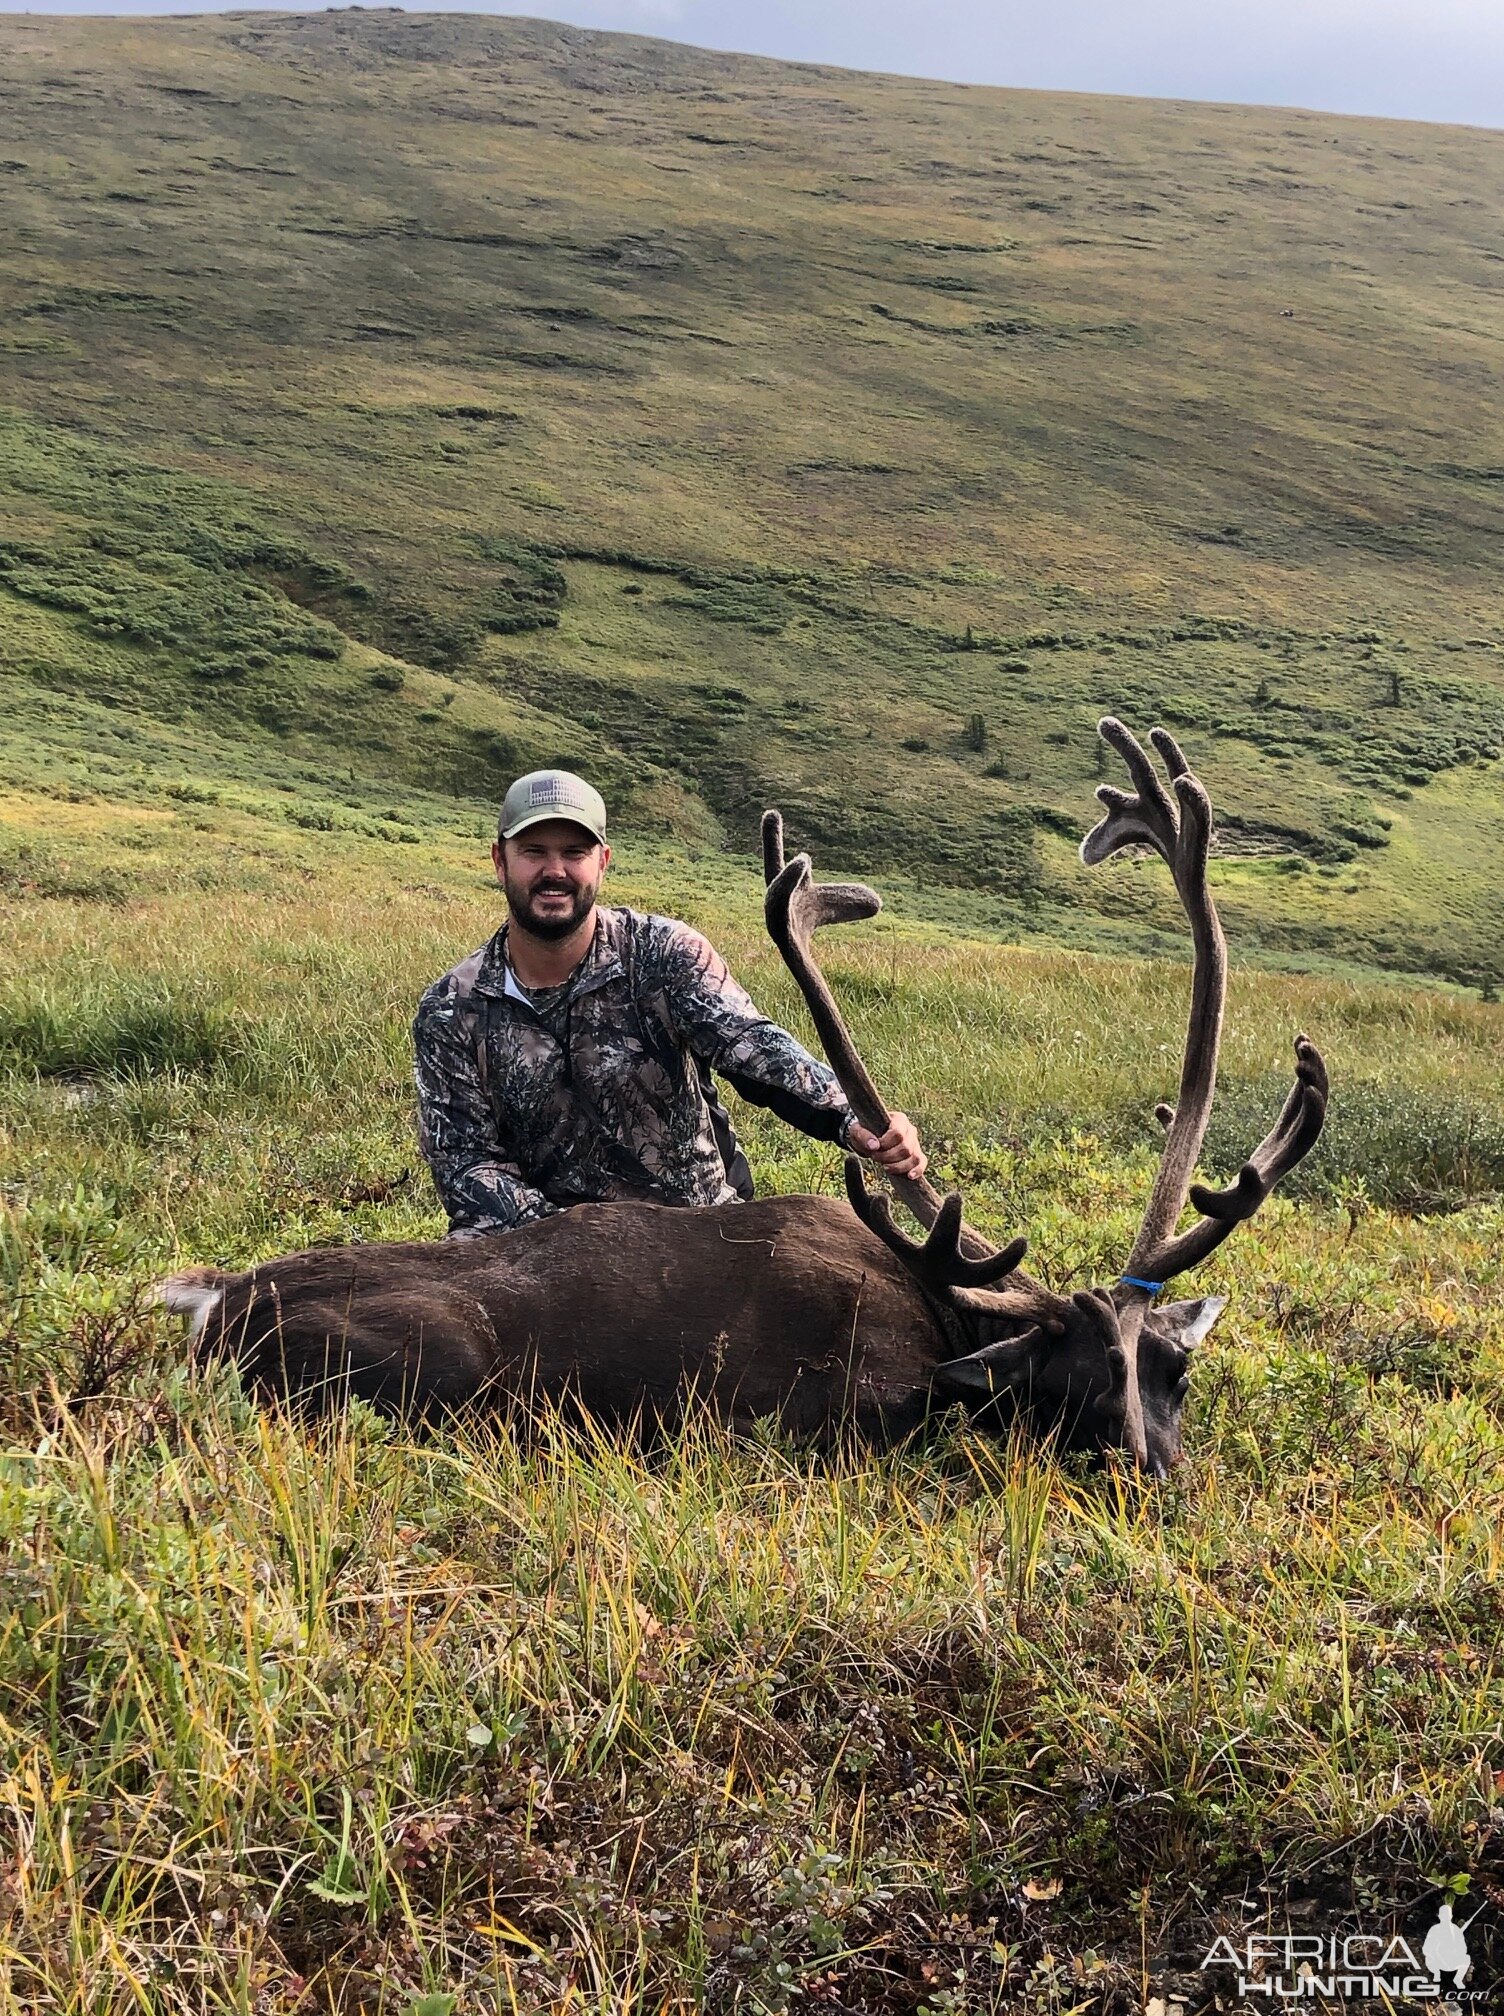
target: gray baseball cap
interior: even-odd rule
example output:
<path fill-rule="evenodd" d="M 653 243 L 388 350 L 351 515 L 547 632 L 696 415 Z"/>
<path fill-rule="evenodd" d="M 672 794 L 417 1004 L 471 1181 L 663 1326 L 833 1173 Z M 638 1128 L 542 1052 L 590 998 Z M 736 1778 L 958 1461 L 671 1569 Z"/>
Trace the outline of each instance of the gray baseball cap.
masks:
<path fill-rule="evenodd" d="M 510 785 L 504 799 L 499 820 L 499 838 L 511 839 L 530 826 L 550 820 L 567 820 L 584 828 L 604 845 L 606 838 L 606 809 L 601 795 L 580 777 L 562 770 L 541 770 L 525 774 Z"/>

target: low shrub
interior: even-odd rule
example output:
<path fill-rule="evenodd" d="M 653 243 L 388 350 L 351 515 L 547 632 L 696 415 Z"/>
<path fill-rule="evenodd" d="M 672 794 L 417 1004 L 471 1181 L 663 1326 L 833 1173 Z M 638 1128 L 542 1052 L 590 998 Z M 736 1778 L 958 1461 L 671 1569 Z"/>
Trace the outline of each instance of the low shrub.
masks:
<path fill-rule="evenodd" d="M 0 840 L 0 895 L 32 899 L 49 898 L 121 904 L 128 900 L 131 892 L 128 880 L 111 868 L 72 863 L 41 841 L 24 841 L 8 844 Z"/>
<path fill-rule="evenodd" d="M 1372 1079 L 1338 1081 L 1321 1142 L 1283 1188 L 1291 1195 L 1339 1197 L 1361 1194 L 1374 1203 L 1406 1210 L 1447 1209 L 1472 1198 L 1504 1194 L 1504 1111 L 1459 1093 Z M 1257 1081 L 1229 1081 L 1221 1087 L 1208 1136 L 1205 1160 L 1219 1181 L 1230 1177 L 1271 1125 L 1288 1090 L 1288 1081 L 1272 1073 Z"/>

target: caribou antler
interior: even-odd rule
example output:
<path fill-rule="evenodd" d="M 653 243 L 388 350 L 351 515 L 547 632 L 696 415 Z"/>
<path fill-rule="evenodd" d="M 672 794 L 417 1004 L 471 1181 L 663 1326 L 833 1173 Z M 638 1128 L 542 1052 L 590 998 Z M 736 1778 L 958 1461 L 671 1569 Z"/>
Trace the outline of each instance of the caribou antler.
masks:
<path fill-rule="evenodd" d="M 1077 1291 L 1070 1299 L 1052 1298 L 1058 1311 L 1017 1336 L 994 1342 L 934 1368 L 935 1391 L 948 1398 L 961 1399 L 972 1406 L 1008 1395 L 1025 1408 L 1037 1408 L 1044 1419 L 1069 1431 L 1087 1410 L 1104 1426 L 1122 1427 L 1126 1415 L 1129 1362 L 1121 1340 L 1120 1318 L 1108 1290 Z M 1073 1340 L 1063 1346 L 1058 1340 L 1069 1326 Z"/>
<path fill-rule="evenodd" d="M 1027 1249 L 1027 1239 L 1020 1236 L 1003 1249 L 979 1257 L 966 1255 L 961 1249 L 963 1204 L 959 1193 L 951 1192 L 944 1199 L 923 1243 L 913 1240 L 896 1228 L 887 1198 L 868 1189 L 860 1159 L 848 1155 L 844 1167 L 847 1196 L 858 1218 L 883 1241 L 920 1284 L 935 1297 L 965 1306 L 996 1307 L 995 1296 L 980 1302 L 972 1294 L 1017 1271 Z M 1020 1313 L 1038 1314 L 1031 1294 L 1020 1302 Z"/>
<path fill-rule="evenodd" d="M 1228 1187 L 1218 1191 L 1193 1183 L 1188 1198 L 1204 1214 L 1200 1221 L 1170 1241 L 1153 1258 L 1154 1280 L 1167 1281 L 1201 1262 L 1228 1236 L 1235 1226 L 1254 1215 L 1278 1183 L 1313 1148 L 1324 1126 L 1329 1094 L 1328 1078 L 1323 1058 L 1308 1036 L 1296 1037 L 1296 1078 L 1276 1123 Z"/>
<path fill-rule="evenodd" d="M 887 1197 L 868 1188 L 860 1159 L 848 1155 L 844 1168 L 847 1197 L 860 1221 L 887 1246 L 931 1298 L 973 1315 L 1012 1319 L 1036 1326 L 1028 1333 L 1038 1347 L 1063 1335 L 1072 1304 L 1019 1272 L 1028 1242 L 1021 1236 L 1002 1249 L 979 1257 L 963 1253 L 962 1201 L 959 1193 L 948 1193 L 924 1242 L 914 1241 L 896 1227 Z M 990 1285 L 1011 1276 L 1013 1285 L 1001 1290 Z"/>
<path fill-rule="evenodd" d="M 890 1113 L 867 1071 L 812 951 L 811 934 L 824 925 L 862 920 L 881 910 L 881 897 L 868 886 L 857 883 L 816 883 L 807 853 L 785 862 L 782 816 L 776 809 L 763 815 L 762 834 L 766 888 L 765 913 L 768 931 L 804 995 L 826 1056 L 860 1123 L 877 1136 L 888 1132 Z M 890 1175 L 888 1181 L 922 1225 L 932 1228 L 941 1213 L 943 1200 L 926 1178 Z M 995 1257 L 995 1249 L 964 1225 L 958 1231 L 959 1248 L 971 1259 L 987 1262 Z"/>
<path fill-rule="evenodd" d="M 1158 727 L 1149 736 L 1173 782 L 1174 800 L 1165 790 L 1147 753 L 1121 722 L 1109 716 L 1099 723 L 1099 733 L 1123 758 L 1137 791 L 1131 794 L 1108 784 L 1095 793 L 1107 812 L 1080 845 L 1084 864 L 1095 866 L 1127 845 L 1149 845 L 1167 861 L 1192 928 L 1194 955 L 1191 1009 L 1178 1098 L 1165 1124 L 1165 1145 L 1149 1202 L 1126 1272 L 1143 1276 L 1149 1258 L 1174 1230 L 1182 1211 L 1212 1109 L 1225 1000 L 1227 966 L 1225 942 L 1206 876 L 1213 817 L 1208 797 L 1172 736 Z"/>
<path fill-rule="evenodd" d="M 1320 1054 L 1304 1035 L 1297 1040 L 1297 1080 L 1274 1127 L 1229 1188 L 1216 1192 L 1191 1182 L 1212 1110 L 1226 991 L 1226 947 L 1206 874 L 1213 819 L 1209 798 L 1172 736 L 1156 727 L 1149 737 L 1164 764 L 1174 796 L 1167 792 L 1148 754 L 1120 721 L 1108 716 L 1099 723 L 1100 736 L 1123 757 L 1136 790 L 1131 793 L 1106 784 L 1097 789 L 1106 814 L 1081 843 L 1081 861 L 1094 866 L 1128 845 L 1149 845 L 1166 860 L 1192 928 L 1194 955 L 1190 1012 L 1178 1099 L 1174 1107 L 1156 1107 L 1166 1138 L 1151 1195 L 1117 1292 L 1127 1367 L 1125 1435 L 1136 1463 L 1145 1464 L 1147 1449 L 1136 1365 L 1138 1340 L 1145 1315 L 1161 1284 L 1206 1257 L 1238 1222 L 1254 1213 L 1278 1181 L 1313 1147 L 1325 1120 L 1328 1080 Z M 1178 1237 L 1176 1228 L 1189 1196 L 1205 1216 Z"/>

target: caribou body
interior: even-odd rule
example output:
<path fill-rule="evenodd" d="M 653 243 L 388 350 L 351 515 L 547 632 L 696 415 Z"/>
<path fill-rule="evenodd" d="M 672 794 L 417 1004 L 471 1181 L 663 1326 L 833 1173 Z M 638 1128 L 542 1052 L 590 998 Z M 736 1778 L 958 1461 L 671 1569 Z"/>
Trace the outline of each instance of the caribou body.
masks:
<path fill-rule="evenodd" d="M 1023 1274 L 1024 1239 L 994 1250 L 964 1223 L 960 1196 L 941 1198 L 924 1179 L 891 1179 L 927 1234 L 922 1244 L 897 1229 L 886 1198 L 868 1193 L 858 1160 L 847 1158 L 847 1202 L 806 1194 L 693 1210 L 638 1203 L 586 1204 L 509 1232 L 431 1242 L 338 1247 L 291 1254 L 236 1273 L 191 1267 L 162 1284 L 167 1306 L 191 1317 L 196 1349 L 232 1353 L 256 1388 L 318 1405 L 357 1395 L 386 1410 L 411 1414 L 564 1400 L 608 1421 L 673 1422 L 692 1394 L 734 1424 L 771 1416 L 797 1434 L 825 1441 L 849 1429 L 880 1442 L 910 1433 L 931 1413 L 958 1401 L 988 1427 L 1020 1420 L 1076 1449 L 1124 1448 L 1140 1467 L 1161 1476 L 1177 1461 L 1191 1354 L 1224 1305 L 1218 1298 L 1161 1303 L 1160 1290 L 1210 1253 L 1312 1147 L 1324 1122 L 1328 1080 L 1316 1047 L 1297 1038 L 1295 1082 L 1274 1127 L 1223 1191 L 1191 1182 L 1212 1106 L 1226 986 L 1226 949 L 1207 881 L 1211 805 L 1170 735 L 1151 733 L 1169 782 L 1123 725 L 1108 718 L 1099 731 L 1125 760 L 1134 790 L 1099 787 L 1105 815 L 1081 845 L 1088 865 L 1128 846 L 1150 847 L 1167 861 L 1191 925 L 1195 953 L 1189 1026 L 1177 1105 L 1157 1108 L 1166 1142 L 1143 1222 L 1118 1281 L 1063 1297 Z M 881 900 L 862 884 L 817 884 L 805 855 L 785 863 L 781 819 L 764 819 L 767 925 L 805 995 L 826 1053 L 864 1127 L 885 1133 L 888 1111 L 864 1067 L 812 951 L 813 930 L 874 915 Z M 1200 1217 L 1178 1230 L 1188 1198 Z"/>

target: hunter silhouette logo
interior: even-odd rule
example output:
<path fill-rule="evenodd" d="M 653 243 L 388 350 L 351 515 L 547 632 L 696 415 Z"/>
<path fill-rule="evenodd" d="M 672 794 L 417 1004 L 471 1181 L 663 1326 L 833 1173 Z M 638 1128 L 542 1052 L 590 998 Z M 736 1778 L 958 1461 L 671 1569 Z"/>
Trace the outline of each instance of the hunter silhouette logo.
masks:
<path fill-rule="evenodd" d="M 1422 1948 L 1423 1959 L 1430 1973 L 1439 1980 L 1442 1975 L 1451 1973 L 1455 1989 L 1461 1989 L 1471 1964 L 1465 1934 L 1465 1927 L 1456 1925 L 1453 1920 L 1453 1905 L 1447 1901 L 1439 1907 L 1437 1921 L 1426 1934 Z"/>
<path fill-rule="evenodd" d="M 1483 2003 L 1483 1991 L 1464 1987 L 1472 1965 L 1465 1933 L 1477 1913 L 1459 1925 L 1454 1919 L 1454 1904 L 1449 1894 L 1417 1950 L 1403 1936 L 1366 1933 L 1319 1935 L 1248 1934 L 1240 1950 L 1225 1936 L 1218 1939 L 1201 1962 L 1201 1970 L 1235 1969 L 1237 1994 L 1245 1999 L 1262 1998 L 1272 2005 L 1297 2001 L 1372 1999 L 1387 2008 L 1397 2001 L 1446 2004 Z"/>

